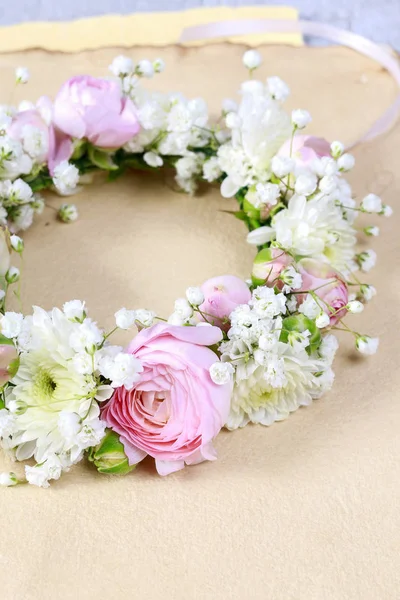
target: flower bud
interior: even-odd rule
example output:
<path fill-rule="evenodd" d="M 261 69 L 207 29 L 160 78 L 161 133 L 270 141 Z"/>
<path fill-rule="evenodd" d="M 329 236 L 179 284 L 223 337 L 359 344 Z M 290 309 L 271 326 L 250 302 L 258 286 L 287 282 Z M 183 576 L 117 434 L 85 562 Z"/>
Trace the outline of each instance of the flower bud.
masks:
<path fill-rule="evenodd" d="M 291 115 L 292 123 L 296 128 L 301 129 L 305 128 L 311 121 L 312 119 L 310 114 L 308 111 L 300 109 L 295 109 L 297 110 L 293 110 Z"/>
<path fill-rule="evenodd" d="M 370 193 L 363 198 L 361 205 L 361 209 L 366 212 L 371 213 L 380 213 L 382 210 L 382 201 L 380 197 L 375 194 Z"/>
<path fill-rule="evenodd" d="M 160 73 L 164 71 L 165 67 L 165 63 L 163 59 L 159 58 L 158 58 L 154 61 L 153 62 L 153 68 L 155 73 Z"/>
<path fill-rule="evenodd" d="M 28 407 L 28 406 L 24 401 L 16 400 L 10 400 L 7 405 L 7 409 L 13 414 L 17 415 L 21 415 L 25 413 Z"/>
<path fill-rule="evenodd" d="M 7 272 L 5 276 L 7 283 L 12 284 L 18 281 L 20 277 L 20 272 L 18 268 L 16 267 L 11 266 Z"/>
<path fill-rule="evenodd" d="M 212 381 L 217 385 L 225 385 L 232 380 L 232 376 L 234 372 L 234 367 L 230 363 L 226 362 L 225 363 L 218 361 L 211 365 L 209 370 Z"/>
<path fill-rule="evenodd" d="M 275 99 L 279 102 L 284 102 L 290 94 L 290 90 L 286 83 L 276 76 L 271 77 L 267 78 L 267 86 L 268 90 L 274 99 Z"/>
<path fill-rule="evenodd" d="M 17 67 L 15 73 L 16 84 L 26 84 L 29 80 L 30 75 L 29 70 L 25 67 Z"/>
<path fill-rule="evenodd" d="M 118 55 L 113 61 L 109 67 L 109 70 L 117 77 L 123 77 L 133 72 L 134 66 L 132 59 L 122 55 Z"/>
<path fill-rule="evenodd" d="M 3 472 L 1 473 L 0 474 L 0 486 L 8 487 L 13 486 L 18 484 L 18 480 L 14 472 Z"/>
<path fill-rule="evenodd" d="M 347 305 L 346 307 L 348 311 L 355 314 L 360 313 L 364 310 L 364 306 L 360 301 L 356 300 L 351 300 Z"/>
<path fill-rule="evenodd" d="M 64 203 L 60 208 L 58 214 L 59 219 L 65 223 L 70 223 L 78 219 L 78 212 L 76 206 L 72 204 L 68 204 Z"/>
<path fill-rule="evenodd" d="M 117 327 L 124 330 L 128 330 L 133 325 L 135 321 L 136 315 L 135 311 L 131 310 L 127 310 L 126 308 L 122 308 L 115 313 L 115 319 Z"/>
<path fill-rule="evenodd" d="M 356 347 L 359 352 L 366 355 L 372 355 L 376 353 L 379 345 L 379 338 L 372 338 L 366 335 L 365 336 L 357 336 L 356 341 Z"/>
<path fill-rule="evenodd" d="M 145 309 L 137 309 L 135 312 L 135 321 L 137 326 L 139 330 L 144 327 L 149 327 L 153 325 L 154 320 L 156 316 L 155 312 Z"/>
<path fill-rule="evenodd" d="M 244 53 L 243 58 L 243 63 L 245 67 L 251 71 L 252 71 L 260 66 L 262 62 L 262 60 L 261 56 L 259 52 L 255 50 L 249 50 Z"/>
<path fill-rule="evenodd" d="M 345 153 L 338 158 L 337 164 L 340 171 L 345 171 L 345 172 L 350 170 L 354 167 L 355 161 L 354 156 L 348 153 Z"/>
<path fill-rule="evenodd" d="M 11 245 L 14 251 L 18 253 L 22 253 L 24 249 L 24 243 L 22 239 L 19 236 L 15 235 L 11 235 L 10 239 Z"/>
<path fill-rule="evenodd" d="M 393 209 L 388 205 L 382 205 L 382 210 L 381 214 L 383 214 L 383 216 L 388 217 L 392 216 L 393 212 Z"/>
<path fill-rule="evenodd" d="M 289 316 L 283 320 L 282 329 L 280 337 L 280 341 L 287 343 L 291 332 L 297 332 L 304 333 L 307 329 L 310 333 L 309 342 L 310 340 L 309 346 L 305 349 L 309 352 L 315 351 L 319 347 L 321 340 L 321 334 L 314 321 L 302 314 Z"/>
<path fill-rule="evenodd" d="M 45 206 L 45 202 L 44 201 L 40 196 L 36 195 L 35 194 L 33 202 L 30 203 L 31 208 L 33 209 L 36 214 L 42 214 Z"/>
<path fill-rule="evenodd" d="M 197 306 L 201 305 L 204 301 L 204 295 L 200 287 L 189 287 L 186 291 L 186 297 L 189 303 L 193 306 Z"/>
<path fill-rule="evenodd" d="M 360 295 L 362 299 L 368 302 L 369 301 L 377 294 L 376 289 L 374 286 L 367 284 L 362 284 L 360 287 Z"/>
<path fill-rule="evenodd" d="M 138 64 L 136 71 L 138 75 L 143 77 L 150 78 L 154 75 L 154 65 L 149 60 L 145 59 L 142 59 Z"/>
<path fill-rule="evenodd" d="M 292 258 L 279 248 L 265 248 L 258 253 L 254 260 L 252 272 L 252 281 L 255 286 L 266 285 L 270 286 L 279 285 L 278 279 L 282 271 L 292 263 Z"/>
<path fill-rule="evenodd" d="M 174 312 L 180 315 L 182 319 L 186 320 L 193 316 L 193 309 L 192 307 L 186 298 L 180 298 L 175 301 L 174 310 Z"/>
<path fill-rule="evenodd" d="M 369 236 L 372 236 L 377 237 L 379 234 L 379 227 L 375 226 L 370 226 L 365 228 L 364 229 L 364 233 Z"/>
<path fill-rule="evenodd" d="M 135 469 L 136 465 L 130 465 L 127 457 L 125 453 L 123 444 L 120 442 L 119 435 L 110 429 L 106 429 L 106 434 L 99 445 L 90 449 L 88 456 L 89 460 L 94 463 L 97 469 L 100 473 L 124 475 Z"/>
<path fill-rule="evenodd" d="M 72 300 L 64 303 L 63 307 L 63 311 L 67 318 L 74 322 L 81 323 L 86 319 L 85 302 L 78 300 Z"/>
<path fill-rule="evenodd" d="M 342 155 L 344 151 L 344 144 L 338 141 L 335 141 L 331 143 L 331 151 L 332 157 L 336 159 L 338 158 Z"/>
<path fill-rule="evenodd" d="M 320 329 L 322 329 L 330 325 L 330 318 L 328 314 L 324 312 L 321 312 L 317 317 L 315 323 L 316 321 L 316 326 Z"/>

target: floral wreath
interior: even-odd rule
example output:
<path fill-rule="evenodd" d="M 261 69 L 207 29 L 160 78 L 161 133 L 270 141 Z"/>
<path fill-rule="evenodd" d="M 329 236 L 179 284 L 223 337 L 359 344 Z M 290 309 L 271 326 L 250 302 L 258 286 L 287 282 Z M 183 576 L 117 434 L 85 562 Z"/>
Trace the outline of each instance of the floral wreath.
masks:
<path fill-rule="evenodd" d="M 103 79 L 80 75 L 65 82 L 53 102 L 44 96 L 37 103 L 23 102 L 17 107 L 3 106 L 0 111 L 0 280 L 0 443 L 5 452 L 16 461 L 29 460 L 22 478 L 12 472 L 0 474 L 0 485 L 10 486 L 26 482 L 44 487 L 86 456 L 100 473 L 127 474 L 147 455 L 154 457 L 157 471 L 162 476 L 203 461 L 217 459 L 212 442 L 223 427 L 233 430 L 254 423 L 270 426 L 329 390 L 334 380 L 332 364 L 338 343 L 333 330 L 347 331 L 354 336 L 356 349 L 367 356 L 376 352 L 379 339 L 355 331 L 344 321 L 347 313 L 360 313 L 376 291 L 362 276 L 376 263 L 374 250 L 357 250 L 355 221 L 360 212 L 388 216 L 392 213 L 376 194 L 368 194 L 358 205 L 344 176 L 353 167 L 354 160 L 341 143 L 298 133 L 312 120 L 307 110 L 294 110 L 289 116 L 282 107 L 290 91 L 279 77 L 269 77 L 265 83 L 253 77 L 262 60 L 258 52 L 249 49 L 242 59 L 251 77 L 241 85 L 240 102 L 225 99 L 220 119 L 211 125 L 204 100 L 146 91 L 140 81 L 164 70 L 163 60 L 142 60 L 135 66 L 130 58 L 118 56 L 110 67 L 113 77 Z M 74 193 L 98 171 L 106 171 L 113 180 L 131 168 L 153 171 L 164 166 L 175 168 L 178 188 L 193 195 L 199 180 L 219 184 L 224 198 L 236 198 L 239 206 L 233 213 L 250 230 L 246 240 L 258 248 L 249 281 L 230 275 L 217 276 L 196 287 L 189 287 L 167 320 L 146 309 L 119 309 L 115 314 L 115 328 L 107 333 L 88 316 L 84 301 L 72 300 L 48 312 L 36 305 L 31 316 L 6 310 L 8 289 L 20 280 L 20 271 L 10 263 L 13 252 L 22 255 L 25 245 L 16 232 L 27 229 L 45 204 L 38 192 L 52 187 L 65 197 Z M 137 328 L 138 332 L 126 349 L 110 344 L 109 338 L 117 329 Z M 76 206 L 66 203 L 59 208 L 59 218 L 68 224 L 78 217 Z M 30 77 L 26 68 L 16 69 L 16 84 L 25 84 Z M 366 236 L 378 236 L 378 227 L 372 225 L 362 230 Z"/>

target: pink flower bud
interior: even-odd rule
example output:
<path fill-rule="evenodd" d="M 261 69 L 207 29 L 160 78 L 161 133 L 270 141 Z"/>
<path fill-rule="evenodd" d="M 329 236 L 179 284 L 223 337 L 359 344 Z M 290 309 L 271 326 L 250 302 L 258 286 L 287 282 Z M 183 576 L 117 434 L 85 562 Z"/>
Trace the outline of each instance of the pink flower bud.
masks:
<path fill-rule="evenodd" d="M 0 343 L 0 386 L 2 386 L 10 380 L 15 374 L 17 370 L 18 366 L 18 354 L 13 344 L 7 343 Z"/>
<path fill-rule="evenodd" d="M 212 278 L 206 281 L 201 287 L 205 300 L 199 307 L 200 311 L 205 314 L 206 319 L 214 324 L 224 330 L 228 330 L 230 325 L 228 321 L 229 316 L 238 305 L 248 303 L 251 297 L 251 294 L 248 287 L 244 281 L 236 276 L 227 275 Z"/>
<path fill-rule="evenodd" d="M 311 258 L 303 258 L 298 263 L 298 269 L 302 276 L 302 285 L 301 290 L 308 291 L 313 290 L 320 300 L 321 307 L 330 317 L 330 326 L 334 325 L 341 318 L 347 313 L 346 305 L 348 304 L 348 289 L 343 276 L 328 264 Z M 306 294 L 297 296 L 300 305 L 305 299 Z"/>
<path fill-rule="evenodd" d="M 270 287 L 276 286 L 280 289 L 283 285 L 284 282 L 277 280 L 283 270 L 293 262 L 292 258 L 282 250 L 278 248 L 267 248 L 260 251 L 257 255 L 254 261 L 252 273 L 252 278 L 254 285 L 266 285 Z"/>
<path fill-rule="evenodd" d="M 293 138 L 291 158 L 295 160 L 298 167 L 304 167 L 310 164 L 315 159 L 330 155 L 331 150 L 329 142 L 322 138 L 305 135 L 297 135 Z M 282 146 L 278 152 L 278 156 L 290 157 L 291 140 L 289 138 Z"/>

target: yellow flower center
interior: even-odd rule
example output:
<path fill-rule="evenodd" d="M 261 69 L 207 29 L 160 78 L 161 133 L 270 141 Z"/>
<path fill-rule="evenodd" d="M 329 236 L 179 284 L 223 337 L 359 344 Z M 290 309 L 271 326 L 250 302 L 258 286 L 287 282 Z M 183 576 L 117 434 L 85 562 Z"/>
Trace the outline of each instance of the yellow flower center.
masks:
<path fill-rule="evenodd" d="M 40 368 L 35 375 L 33 382 L 33 394 L 38 403 L 42 404 L 46 404 L 50 403 L 53 399 L 54 392 L 56 389 L 57 385 L 53 378 L 51 372 L 43 368 Z"/>

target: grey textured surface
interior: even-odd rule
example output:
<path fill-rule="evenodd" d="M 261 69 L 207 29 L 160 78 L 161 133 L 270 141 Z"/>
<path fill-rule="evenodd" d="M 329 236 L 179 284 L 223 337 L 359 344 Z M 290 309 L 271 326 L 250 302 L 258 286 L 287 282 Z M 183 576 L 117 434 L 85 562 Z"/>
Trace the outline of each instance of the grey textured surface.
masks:
<path fill-rule="evenodd" d="M 208 7 L 226 5 L 234 6 L 273 5 L 292 5 L 298 9 L 302 18 L 320 20 L 365 35 L 378 42 L 389 44 L 400 51 L 400 0 L 292 0 L 266 0 L 156 0 L 11 0 L 0 0 L 0 24 L 4 25 L 27 21 L 67 20 L 110 13 L 128 14 L 136 11 L 144 12 L 166 10 L 179 10 L 203 6 Z"/>

